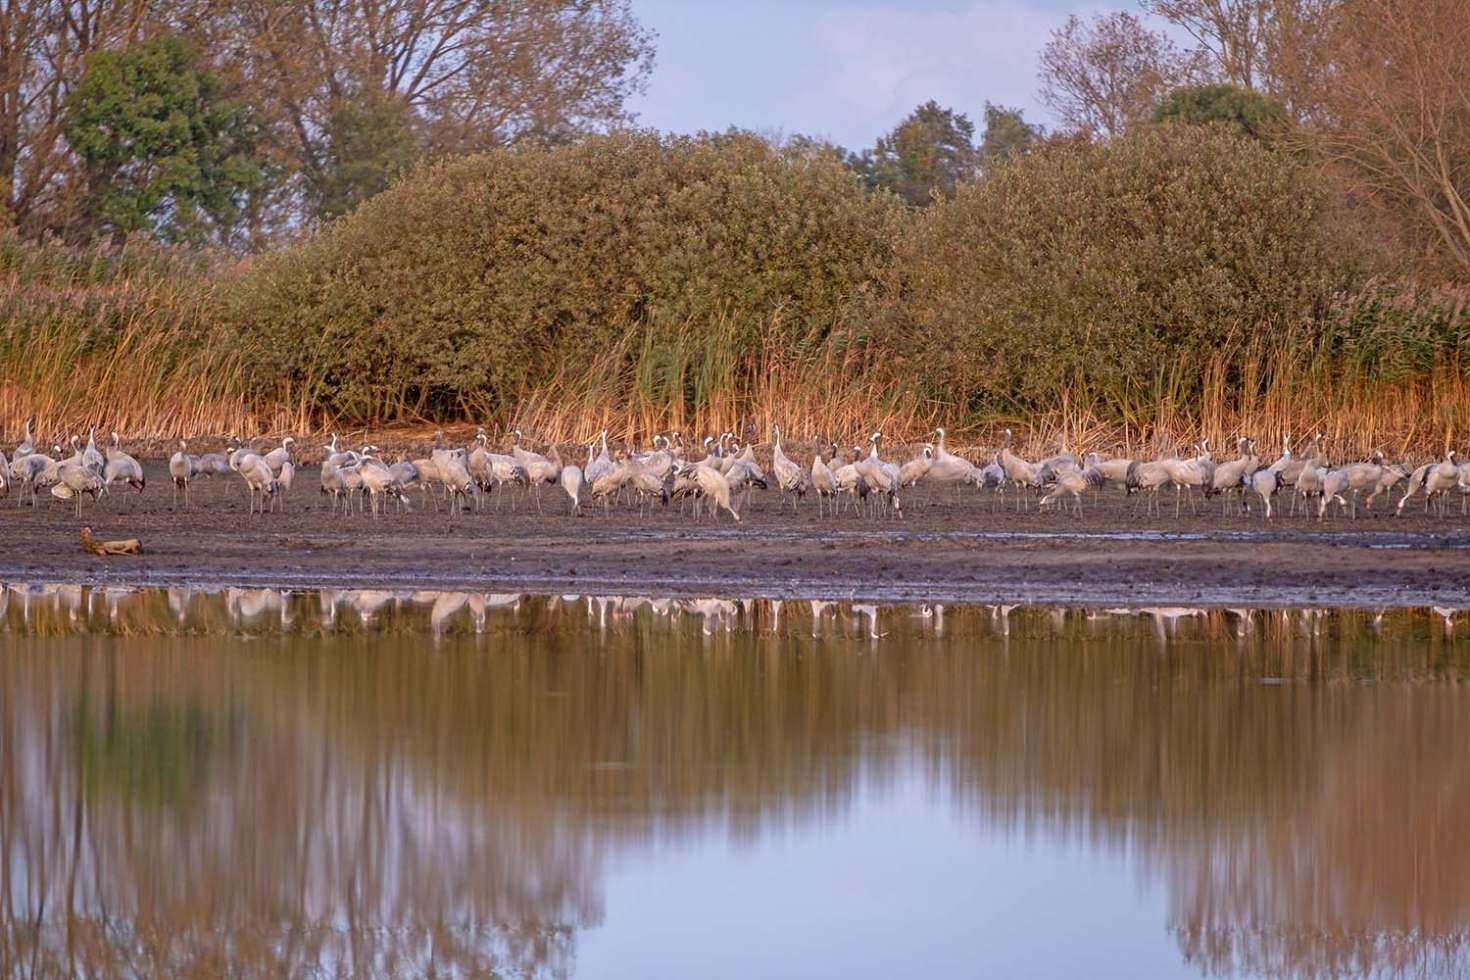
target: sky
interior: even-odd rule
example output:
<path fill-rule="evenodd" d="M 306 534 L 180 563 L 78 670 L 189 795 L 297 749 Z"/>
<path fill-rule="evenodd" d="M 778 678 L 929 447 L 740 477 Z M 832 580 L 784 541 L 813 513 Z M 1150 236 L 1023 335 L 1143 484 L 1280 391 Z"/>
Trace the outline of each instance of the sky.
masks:
<path fill-rule="evenodd" d="M 658 33 L 656 63 L 645 94 L 630 102 L 639 125 L 673 132 L 718 131 L 734 126 L 775 134 L 821 136 L 852 149 L 866 148 L 920 103 L 931 98 L 969 115 L 980 127 L 985 101 L 1023 109 L 1029 122 L 1053 121 L 1037 98 L 1036 57 L 1053 29 L 1062 25 L 1070 12 L 1086 16 L 1109 7 L 1077 0 L 633 0 L 638 19 Z"/>

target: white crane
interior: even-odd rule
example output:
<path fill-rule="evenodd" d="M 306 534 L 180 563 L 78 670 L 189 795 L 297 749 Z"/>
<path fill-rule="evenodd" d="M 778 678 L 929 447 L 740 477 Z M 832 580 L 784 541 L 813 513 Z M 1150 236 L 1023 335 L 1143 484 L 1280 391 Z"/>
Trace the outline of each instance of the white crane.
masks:
<path fill-rule="evenodd" d="M 177 509 L 179 492 L 183 490 L 185 510 L 189 505 L 189 483 L 199 475 L 199 459 L 187 453 L 187 442 L 181 438 L 178 443 L 178 450 L 170 457 L 169 464 L 170 477 L 174 486 L 173 505 Z"/>
<path fill-rule="evenodd" d="M 811 469 L 811 484 L 817 495 L 818 509 L 820 518 L 824 499 L 835 503 L 835 494 L 839 491 L 832 471 L 819 450 L 814 457 Z M 835 442 L 830 446 L 831 458 L 835 464 L 837 448 Z"/>
<path fill-rule="evenodd" d="M 105 462 L 103 470 L 103 478 L 104 486 L 110 486 L 114 483 L 125 483 L 134 488 L 137 492 L 142 493 L 145 487 L 145 479 L 142 467 L 134 457 L 122 451 L 118 433 L 114 431 L 111 435 L 111 442 L 105 452 Z"/>
<path fill-rule="evenodd" d="M 807 475 L 800 466 L 788 458 L 783 450 L 780 426 L 773 426 L 774 435 L 772 468 L 775 474 L 778 487 L 782 495 L 782 509 L 788 492 L 793 496 L 793 513 L 796 512 L 799 500 L 803 498 L 809 484 Z"/>
<path fill-rule="evenodd" d="M 1414 495 L 1422 490 L 1425 497 L 1426 513 L 1430 503 L 1436 495 L 1440 497 L 1440 512 L 1442 517 L 1445 512 L 1445 502 L 1448 491 L 1460 485 L 1460 472 L 1457 452 L 1450 450 L 1443 461 L 1426 464 L 1416 469 L 1410 478 L 1408 489 L 1397 505 L 1395 516 L 1401 516 L 1404 506 Z"/>

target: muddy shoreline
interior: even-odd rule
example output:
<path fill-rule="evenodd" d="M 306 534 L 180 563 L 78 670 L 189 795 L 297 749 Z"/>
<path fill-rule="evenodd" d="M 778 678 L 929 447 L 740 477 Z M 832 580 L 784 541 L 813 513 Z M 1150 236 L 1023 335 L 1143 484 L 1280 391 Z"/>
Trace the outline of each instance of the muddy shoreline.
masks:
<path fill-rule="evenodd" d="M 1120 491 L 1097 494 L 1081 519 L 1064 514 L 995 510 L 991 492 L 916 489 L 906 497 L 903 522 L 853 515 L 818 518 L 810 498 L 794 516 L 774 490 L 755 493 L 741 523 L 694 521 L 675 506 L 641 517 L 631 506 L 569 517 L 561 490 L 547 487 L 540 515 L 529 497 L 489 502 L 487 510 L 453 516 L 428 510 L 382 517 L 334 515 L 319 493 L 316 469 L 301 470 L 284 513 L 250 516 L 242 482 L 232 477 L 196 483 L 191 510 L 175 510 L 165 468 L 157 462 L 147 464 L 148 489 L 142 496 L 117 490 L 76 517 L 71 504 L 44 498 L 34 510 L 0 497 L 0 581 L 128 585 L 226 585 L 292 588 L 436 588 L 473 590 L 839 599 L 1119 604 L 1386 606 L 1411 605 L 1470 606 L 1470 522 L 1452 500 L 1450 518 L 1427 515 L 1414 503 L 1399 520 L 1380 513 L 1357 520 L 1285 518 L 1268 525 L 1257 517 L 1221 516 L 1219 501 L 1198 502 L 1199 515 L 1145 517 Z M 97 558 L 81 552 L 78 529 L 85 523 L 101 538 L 138 537 L 146 550 L 139 558 Z"/>

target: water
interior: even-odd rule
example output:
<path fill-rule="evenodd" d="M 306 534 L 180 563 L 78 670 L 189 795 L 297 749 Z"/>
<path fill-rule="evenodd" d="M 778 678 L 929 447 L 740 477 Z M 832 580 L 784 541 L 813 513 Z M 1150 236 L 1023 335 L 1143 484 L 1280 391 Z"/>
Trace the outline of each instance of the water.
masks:
<path fill-rule="evenodd" d="M 1232 610 L 884 606 L 433 593 L 138 590 L 10 586 L 0 597 L 0 974 L 19 976 L 420 976 L 739 977 L 1352 975 L 1470 975 L 1470 765 L 1470 613 L 1447 610 Z"/>

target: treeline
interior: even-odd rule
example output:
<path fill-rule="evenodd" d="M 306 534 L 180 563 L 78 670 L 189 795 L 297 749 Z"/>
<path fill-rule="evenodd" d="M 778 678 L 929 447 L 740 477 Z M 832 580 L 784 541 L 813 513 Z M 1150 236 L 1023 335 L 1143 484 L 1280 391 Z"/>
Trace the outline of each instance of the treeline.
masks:
<path fill-rule="evenodd" d="M 626 98 L 642 89 L 653 61 L 652 35 L 633 17 L 630 0 L 518 0 L 454 3 L 431 0 L 272 0 L 13 0 L 0 9 L 0 218 L 30 239 L 50 233 L 76 244 L 142 232 L 167 240 L 256 250 L 349 209 L 386 186 L 418 159 L 509 145 L 521 139 L 565 140 L 627 121 Z"/>
<path fill-rule="evenodd" d="M 1449 0 L 1293 0 L 1241 6 L 1251 30 L 1210 18 L 1226 0 L 1148 0 L 1201 41 L 1181 52 L 1129 13 L 1068 22 L 1042 54 L 1042 90 L 1067 125 L 1048 134 L 1005 107 L 986 105 L 980 133 L 965 114 L 928 102 L 861 154 L 803 137 L 778 141 L 739 131 L 682 138 L 613 127 L 648 61 L 647 39 L 622 3 L 584 4 L 543 25 L 549 53 L 582 28 L 608 40 L 607 87 L 505 114 L 501 131 L 456 144 L 452 101 L 400 99 L 404 141 L 354 112 L 384 104 L 380 84 L 356 109 L 334 102 L 331 77 L 236 112 L 222 94 L 249 80 L 229 78 L 173 34 L 89 58 L 66 124 L 81 147 L 82 107 L 104 119 L 140 104 L 117 96 L 140 79 L 193 77 L 166 90 L 219 98 L 189 161 L 273 188 L 256 211 L 248 194 L 211 198 L 208 179 L 159 197 L 155 166 L 79 171 L 73 218 L 39 221 L 35 206 L 3 242 L 6 327 L 0 342 L 0 424 L 13 424 L 39 404 L 48 416 L 92 417 L 103 405 L 154 431 L 464 419 L 519 424 L 547 438 L 579 438 L 592 428 L 713 430 L 781 422 L 798 435 L 1030 421 L 1048 441 L 1116 443 L 1322 430 L 1345 446 L 1440 447 L 1470 422 L 1463 356 L 1470 341 L 1470 295 L 1458 231 L 1470 177 L 1470 106 L 1452 69 L 1470 50 Z M 308 235 L 250 253 L 158 247 L 136 237 L 269 245 L 282 228 L 340 213 Z M 328 55 L 293 33 L 303 79 Z M 65 396 L 77 369 L 93 380 L 86 397 Z M 1385 16 L 1370 57 L 1364 17 Z M 478 108 L 500 95 L 485 89 L 460 95 Z M 1342 87 L 1361 93 L 1359 111 L 1341 101 Z M 1398 44 L 1418 55 L 1383 66 Z M 394 162 L 368 165 L 351 146 Z"/>

